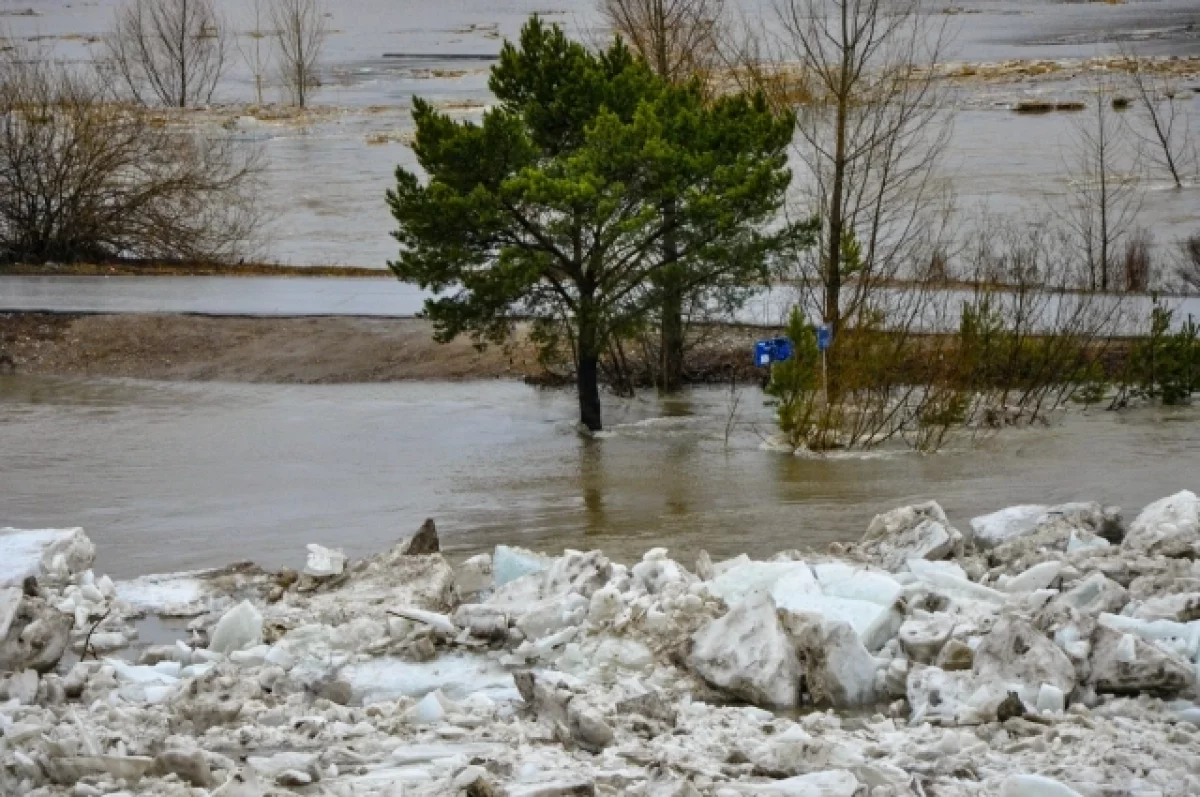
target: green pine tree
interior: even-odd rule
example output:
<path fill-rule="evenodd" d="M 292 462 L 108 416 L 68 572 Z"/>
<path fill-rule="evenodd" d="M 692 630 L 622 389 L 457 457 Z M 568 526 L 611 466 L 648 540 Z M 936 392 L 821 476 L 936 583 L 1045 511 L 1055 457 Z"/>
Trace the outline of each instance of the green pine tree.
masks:
<path fill-rule="evenodd" d="M 597 55 L 534 17 L 523 28 L 519 47 L 507 42 L 489 84 L 499 103 L 478 124 L 452 120 L 422 100 L 414 100 L 415 152 L 426 179 L 400 167 L 388 201 L 398 225 L 399 259 L 389 264 L 398 278 L 439 294 L 424 305 L 440 341 L 465 333 L 481 343 L 503 341 L 517 318 L 529 318 L 546 327 L 566 321 L 575 353 L 581 422 L 594 431 L 602 428 L 597 365 L 610 340 L 656 307 L 655 276 L 672 265 L 656 254 L 665 235 L 673 237 L 680 257 L 709 265 L 688 272 L 695 284 L 762 272 L 771 254 L 788 242 L 812 233 L 809 227 L 790 228 L 774 222 L 790 177 L 785 158 L 794 118 L 771 111 L 761 96 L 738 94 L 705 104 L 697 85 L 671 86 L 659 79 L 619 41 Z M 665 219 L 659 208 L 669 201 L 678 211 Z"/>

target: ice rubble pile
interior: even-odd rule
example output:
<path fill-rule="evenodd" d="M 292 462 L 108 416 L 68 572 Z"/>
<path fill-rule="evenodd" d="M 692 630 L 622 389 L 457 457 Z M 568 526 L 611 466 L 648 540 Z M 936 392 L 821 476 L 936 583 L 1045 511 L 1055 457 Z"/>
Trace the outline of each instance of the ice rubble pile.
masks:
<path fill-rule="evenodd" d="M 0 794 L 42 795 L 134 794 L 245 797 L 270 794 L 523 796 L 580 794 L 867 797 L 920 794 L 1031 797 L 1200 794 L 1200 706 L 1196 706 L 1200 632 L 1200 498 L 1184 491 L 1149 505 L 1125 529 L 1118 511 L 1095 503 L 1014 507 L 972 520 L 966 533 L 953 527 L 933 501 L 876 516 L 861 541 L 823 554 L 780 553 L 768 561 L 699 558 L 690 569 L 657 548 L 629 567 L 595 551 L 548 557 L 504 545 L 452 568 L 440 554 L 433 524 L 390 550 L 354 563 L 333 549 L 310 544 L 305 570 L 270 573 L 249 566 L 115 583 L 90 571 L 94 551 L 82 532 L 0 533 L 0 550 L 22 550 L 0 574 Z M 146 610 L 189 618 L 186 639 L 138 648 L 134 622 Z M 77 661 L 86 641 L 90 651 L 136 653 L 137 663 L 114 657 Z"/>

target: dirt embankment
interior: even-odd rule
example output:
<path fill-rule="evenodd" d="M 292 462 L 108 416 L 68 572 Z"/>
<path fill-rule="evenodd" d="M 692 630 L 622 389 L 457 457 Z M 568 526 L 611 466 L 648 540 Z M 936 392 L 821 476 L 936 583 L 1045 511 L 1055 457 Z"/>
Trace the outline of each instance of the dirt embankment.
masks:
<path fill-rule="evenodd" d="M 181 315 L 68 315 L 33 313 L 0 314 L 0 373 L 69 376 L 118 377 L 186 381 L 225 381 L 275 383 L 335 383 L 415 380 L 513 378 L 545 383 L 563 382 L 563 376 L 544 369 L 521 327 L 510 344 L 480 351 L 464 338 L 442 345 L 432 339 L 432 326 L 427 320 L 337 317 L 276 318 L 213 317 Z M 753 340 L 766 334 L 763 330 L 722 327 L 705 329 L 693 342 L 688 377 L 693 382 L 723 381 L 735 372 L 739 381 L 754 380 L 761 375 L 752 365 Z"/>
<path fill-rule="evenodd" d="M 441 346 L 432 340 L 430 323 L 422 319 L 306 318 L 221 318 L 175 315 L 96 315 L 0 314 L 0 371 L 46 375 L 121 377 L 170 380 L 300 383 L 379 382 L 412 379 L 519 378 L 541 374 L 533 349 L 519 340 L 507 350 L 492 346 L 482 353 L 464 339 Z"/>

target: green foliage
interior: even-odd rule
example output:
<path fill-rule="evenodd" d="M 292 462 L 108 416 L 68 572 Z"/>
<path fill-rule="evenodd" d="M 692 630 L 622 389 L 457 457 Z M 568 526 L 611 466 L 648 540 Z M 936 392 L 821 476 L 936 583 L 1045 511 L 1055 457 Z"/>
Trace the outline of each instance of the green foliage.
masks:
<path fill-rule="evenodd" d="M 1167 405 L 1186 403 L 1200 387 L 1200 327 L 1190 314 L 1175 332 L 1171 332 L 1175 311 L 1156 301 L 1151 316 L 1149 333 L 1131 349 L 1126 380 L 1127 386 L 1133 394 L 1146 399 L 1157 399 Z"/>
<path fill-rule="evenodd" d="M 686 272 L 692 288 L 725 280 L 748 282 L 759 278 L 775 250 L 810 233 L 810 228 L 773 225 L 791 175 L 785 163 L 794 119 L 771 110 L 761 95 L 736 94 L 706 103 L 698 84 L 666 85 L 619 41 L 598 55 L 533 17 L 522 31 L 519 47 L 507 42 L 489 84 L 499 103 L 477 123 L 452 120 L 421 99 L 414 100 L 415 152 L 426 179 L 400 167 L 387 201 L 398 224 L 399 258 L 389 265 L 398 278 L 439 294 L 424 305 L 441 341 L 466 333 L 480 343 L 503 341 L 517 318 L 532 318 L 542 329 L 565 325 L 579 373 L 582 420 L 594 430 L 600 426 L 598 394 L 594 385 L 597 360 L 611 341 L 657 307 L 656 277 L 669 263 L 658 253 L 665 236 L 673 238 L 677 259 L 695 265 Z"/>
<path fill-rule="evenodd" d="M 793 308 L 785 332 L 793 343 L 794 351 L 793 358 L 771 365 L 771 378 L 765 391 L 776 400 L 776 411 L 780 428 L 790 445 L 795 449 L 808 444 L 812 438 L 819 418 L 820 355 L 814 327 L 806 320 L 798 308 Z"/>

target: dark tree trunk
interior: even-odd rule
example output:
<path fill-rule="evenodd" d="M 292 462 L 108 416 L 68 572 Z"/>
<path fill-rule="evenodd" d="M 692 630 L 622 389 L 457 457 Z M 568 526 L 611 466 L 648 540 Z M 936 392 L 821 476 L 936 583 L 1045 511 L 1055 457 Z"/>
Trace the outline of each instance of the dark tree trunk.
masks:
<path fill-rule="evenodd" d="M 683 376 L 684 342 L 684 329 L 682 313 L 682 292 L 675 274 L 669 270 L 664 281 L 663 290 L 661 329 L 661 349 L 662 371 L 660 386 L 664 392 L 673 392 L 682 388 Z"/>
<path fill-rule="evenodd" d="M 581 346 L 580 351 L 577 378 L 577 387 L 580 411 L 580 422 L 592 432 L 602 430 L 601 410 L 598 379 L 598 355 L 594 353 L 586 353 Z"/>
<path fill-rule="evenodd" d="M 674 230 L 668 229 L 663 240 L 663 261 L 666 265 L 662 273 L 661 338 L 660 342 L 662 374 L 660 380 L 660 388 L 665 392 L 674 392 L 682 388 L 684 349 L 684 334 L 682 310 L 683 298 L 681 266 L 678 262 L 678 244 Z M 675 201 L 667 201 L 662 208 L 666 224 L 670 229 L 676 222 L 678 213 Z"/>
<path fill-rule="evenodd" d="M 584 302 L 579 312 L 577 386 L 580 411 L 580 422 L 593 432 L 602 430 L 601 411 L 598 377 L 599 343 L 591 308 Z"/>

